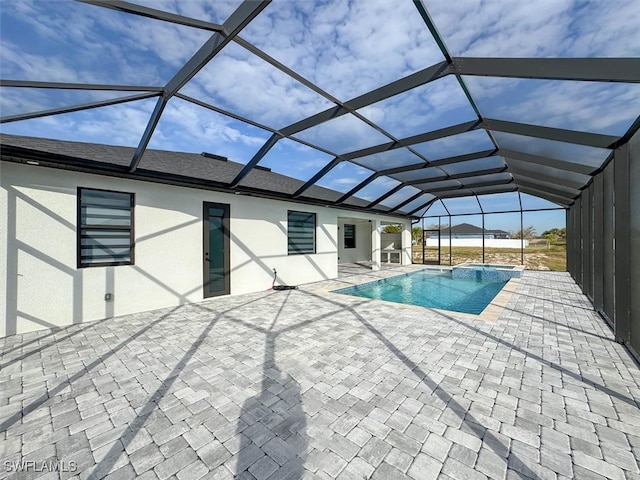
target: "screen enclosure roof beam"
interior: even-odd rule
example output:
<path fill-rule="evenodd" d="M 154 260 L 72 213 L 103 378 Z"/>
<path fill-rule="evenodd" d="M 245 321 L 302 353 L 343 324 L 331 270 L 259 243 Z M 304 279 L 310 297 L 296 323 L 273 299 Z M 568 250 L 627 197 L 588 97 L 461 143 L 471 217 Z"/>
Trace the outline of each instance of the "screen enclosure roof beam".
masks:
<path fill-rule="evenodd" d="M 577 190 L 582 189 L 589 181 L 591 177 L 586 177 L 585 182 L 563 178 L 553 177 L 537 172 L 522 169 L 510 164 L 507 171 L 513 175 L 518 175 L 522 177 L 527 177 L 536 180 L 560 186 L 565 186 Z"/>
<path fill-rule="evenodd" d="M 551 140 L 594 147 L 603 148 L 609 148 L 620 139 L 614 136 L 549 127 L 535 125 L 494 119 L 489 119 L 485 118 L 479 127 L 489 130 Z"/>
<path fill-rule="evenodd" d="M 101 84 L 70 83 L 68 82 L 54 82 L 38 81 L 18 80 L 0 79 L 0 87 L 28 88 L 49 89 L 72 90 L 117 91 L 157 92 L 162 93 L 165 87 L 159 86 L 147 86 L 125 85 Z"/>
<path fill-rule="evenodd" d="M 480 177 L 480 176 L 493 174 L 500 173 L 507 171 L 507 166 L 498 167 L 457 174 L 439 177 L 420 180 L 413 180 L 405 182 L 406 185 L 410 185 L 436 183 L 444 181 L 452 180 L 456 180 Z"/>
<path fill-rule="evenodd" d="M 111 9 L 125 13 L 132 14 L 166 22 L 217 32 L 222 32 L 224 26 L 172 13 L 165 11 L 152 8 L 129 2 L 117 0 L 78 0 L 79 2 Z"/>
<path fill-rule="evenodd" d="M 461 75 L 534 79 L 583 81 L 635 83 L 640 82 L 640 58 L 488 58 L 466 57 L 454 57 L 452 60 L 454 73 Z"/>
<path fill-rule="evenodd" d="M 496 153 L 501 156 L 506 157 L 507 161 L 511 159 L 529 163 L 533 165 L 541 165 L 568 171 L 585 175 L 590 175 L 597 171 L 597 167 L 593 167 L 588 165 L 569 162 L 513 150 L 505 149 L 501 149 Z"/>
<path fill-rule="evenodd" d="M 580 195 L 581 191 L 558 186 L 558 185 L 540 181 L 519 175 L 514 174 L 514 178 L 518 186 L 523 186 L 537 189 L 560 197 L 564 197 L 571 201 Z"/>
<path fill-rule="evenodd" d="M 18 114 L 4 117 L 0 117 L 0 123 L 6 123 L 49 116 L 86 110 L 136 101 L 160 96 L 160 93 L 151 92 L 112 99 L 93 102 L 89 103 L 57 108 L 35 112 Z"/>

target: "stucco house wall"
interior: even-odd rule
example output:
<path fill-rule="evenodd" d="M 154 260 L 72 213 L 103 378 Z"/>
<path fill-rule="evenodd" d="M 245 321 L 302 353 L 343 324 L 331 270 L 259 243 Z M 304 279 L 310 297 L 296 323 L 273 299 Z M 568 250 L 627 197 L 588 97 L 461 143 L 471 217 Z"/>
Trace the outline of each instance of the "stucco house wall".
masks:
<path fill-rule="evenodd" d="M 338 216 L 345 216 L 398 223 L 401 219 L 290 202 L 223 193 L 0 161 L 0 210 L 3 221 L 0 230 L 0 287 L 4 296 L 0 310 L 0 336 L 62 326 L 203 300 L 203 201 L 230 204 L 231 260 L 231 295 L 267 290 L 271 285 L 274 267 L 281 283 L 296 285 L 337 277 L 338 253 Z M 135 265 L 105 267 L 77 268 L 76 251 L 77 187 L 104 189 L 135 193 Z M 316 253 L 311 255 L 287 255 L 287 210 L 312 212 L 317 214 Z M 361 237 L 371 249 L 371 233 Z M 105 293 L 112 293 L 112 301 L 105 301 Z M 411 259 L 408 251 L 403 258 Z"/>

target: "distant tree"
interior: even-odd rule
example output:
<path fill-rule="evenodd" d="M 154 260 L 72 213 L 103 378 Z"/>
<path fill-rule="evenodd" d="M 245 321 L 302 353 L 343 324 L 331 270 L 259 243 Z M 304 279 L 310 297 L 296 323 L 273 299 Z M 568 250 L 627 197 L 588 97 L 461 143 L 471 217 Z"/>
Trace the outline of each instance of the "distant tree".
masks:
<path fill-rule="evenodd" d="M 414 226 L 412 229 L 412 240 L 416 243 L 420 243 L 422 239 L 422 228 L 418 226 Z"/>
<path fill-rule="evenodd" d="M 443 223 L 439 225 L 438 223 L 431 223 L 431 224 L 424 226 L 425 230 L 440 230 L 438 229 L 444 230 L 449 228 L 449 224 L 447 223 Z"/>
<path fill-rule="evenodd" d="M 524 228 L 522 232 L 519 230 L 512 232 L 511 233 L 511 238 L 516 239 L 524 238 L 525 239 L 530 240 L 534 238 L 535 238 L 536 234 L 535 227 L 533 226 L 529 226 L 525 228 Z"/>
<path fill-rule="evenodd" d="M 546 239 L 551 243 L 555 243 L 560 240 L 564 240 L 566 236 L 566 227 L 561 228 L 553 228 L 549 230 L 544 231 L 541 236 Z"/>
<path fill-rule="evenodd" d="M 400 225 L 386 225 L 383 230 L 382 233 L 401 233 L 402 231 L 402 226 Z"/>

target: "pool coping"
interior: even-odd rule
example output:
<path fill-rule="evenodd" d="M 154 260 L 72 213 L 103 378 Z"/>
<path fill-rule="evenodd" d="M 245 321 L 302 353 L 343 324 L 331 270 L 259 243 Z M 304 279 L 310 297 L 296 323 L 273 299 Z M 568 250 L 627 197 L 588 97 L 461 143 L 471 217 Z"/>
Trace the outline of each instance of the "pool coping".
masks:
<path fill-rule="evenodd" d="M 379 302 L 397 307 L 406 308 L 415 311 L 432 311 L 447 315 L 455 315 L 459 317 L 475 320 L 490 321 L 496 321 L 501 315 L 519 285 L 521 278 L 511 278 L 485 308 L 480 314 L 472 314 L 461 312 L 432 308 L 377 299 L 366 299 L 373 302 Z M 358 283 L 354 283 L 344 287 L 333 288 L 329 290 L 323 288 L 314 291 L 315 293 L 327 296 L 331 298 L 339 298 L 343 299 L 349 295 L 335 292 L 345 288 L 360 286 L 399 276 L 406 275 L 414 272 L 408 272 L 395 275 L 391 275 L 382 279 L 365 281 Z M 449 271 L 453 268 L 439 266 L 437 269 Z M 416 271 L 423 270 L 423 268 L 414 270 Z M 426 269 L 430 269 L 434 267 L 427 267 Z M 351 298 L 361 298 L 353 296 Z"/>

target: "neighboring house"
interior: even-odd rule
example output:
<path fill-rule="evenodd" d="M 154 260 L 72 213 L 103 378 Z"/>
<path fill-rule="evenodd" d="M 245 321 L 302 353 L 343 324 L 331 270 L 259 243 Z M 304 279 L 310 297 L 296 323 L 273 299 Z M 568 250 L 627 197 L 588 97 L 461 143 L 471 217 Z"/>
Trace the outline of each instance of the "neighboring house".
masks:
<path fill-rule="evenodd" d="M 314 185 L 294 201 L 285 197 L 299 189 L 303 182 L 260 168 L 252 170 L 233 192 L 228 185 L 245 166 L 218 156 L 147 150 L 134 174 L 127 169 L 135 149 L 129 148 L 0 134 L 1 153 L 0 174 L 0 289 L 4 294 L 0 316 L 0 336 L 72 324 L 198 301 L 211 296 L 264 291 L 271 287 L 275 268 L 279 283 L 295 285 L 337 277 L 338 262 L 372 260 L 373 268 L 380 267 L 380 225 L 387 223 L 404 225 L 402 263 L 411 264 L 410 219 L 406 216 L 372 212 L 365 209 L 369 202 L 355 198 L 348 199 L 341 208 L 327 207 L 343 194 Z"/>
<path fill-rule="evenodd" d="M 467 223 L 463 223 L 458 225 L 457 225 L 441 230 L 441 237 L 448 237 L 461 239 L 478 238 L 482 238 L 483 234 L 483 228 Z M 495 230 L 485 229 L 484 232 L 485 239 L 507 239 L 511 238 L 509 232 L 497 229 Z"/>
<path fill-rule="evenodd" d="M 451 242 L 451 247 L 480 247 L 509 248 L 516 248 L 527 247 L 529 243 L 528 240 L 512 239 L 509 232 L 497 229 L 493 230 L 485 229 L 483 238 L 483 228 L 467 223 L 463 223 L 450 228 L 445 228 L 440 231 L 440 243 L 442 246 L 449 247 Z M 425 245 L 429 247 L 434 247 L 439 245 L 438 239 L 437 235 L 430 235 L 426 240 Z"/>

